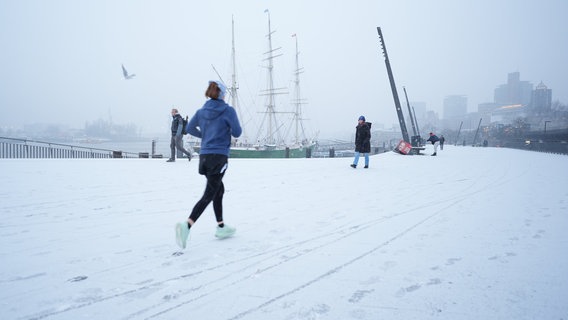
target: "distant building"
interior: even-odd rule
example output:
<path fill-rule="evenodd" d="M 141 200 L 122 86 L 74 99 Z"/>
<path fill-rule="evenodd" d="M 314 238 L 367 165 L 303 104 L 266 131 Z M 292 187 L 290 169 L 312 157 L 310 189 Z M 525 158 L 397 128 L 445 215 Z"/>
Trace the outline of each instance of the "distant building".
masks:
<path fill-rule="evenodd" d="M 540 113 L 547 112 L 551 110 L 552 104 L 552 90 L 547 88 L 547 86 L 541 81 L 539 85 L 532 91 L 531 110 Z"/>
<path fill-rule="evenodd" d="M 413 111 L 418 119 L 422 119 L 425 117 L 427 109 L 427 106 L 425 102 L 410 102 L 410 104 L 413 109 Z"/>
<path fill-rule="evenodd" d="M 478 112 L 483 115 L 485 114 L 489 114 L 494 111 L 499 107 L 496 103 L 486 102 L 488 103 L 482 103 L 478 105 Z"/>
<path fill-rule="evenodd" d="M 460 124 L 465 118 L 467 115 L 467 96 L 463 95 L 451 95 L 445 97 L 443 104 L 443 108 L 444 128 L 451 129 L 455 130 L 459 128 Z"/>
<path fill-rule="evenodd" d="M 467 96 L 463 95 L 451 95 L 445 97 L 443 105 L 444 119 L 448 119 L 461 118 L 467 114 Z"/>
<path fill-rule="evenodd" d="M 533 84 L 527 81 L 521 81 L 519 72 L 508 73 L 508 80 L 506 84 L 501 85 L 494 90 L 494 107 L 488 104 L 483 107 L 488 108 L 494 108 L 491 114 L 491 122 L 495 122 L 503 124 L 511 124 L 518 118 L 526 116 L 528 108 L 530 107 L 533 96 Z"/>
<path fill-rule="evenodd" d="M 526 111 L 527 107 L 521 104 L 511 104 L 513 105 L 500 106 L 492 113 L 491 118 L 491 122 L 496 122 L 502 124 L 512 124 L 515 120 L 519 118 L 526 117 Z"/>
<path fill-rule="evenodd" d="M 484 103 L 478 104 L 478 113 L 479 115 L 482 119 L 482 125 L 488 125 L 492 122 L 492 118 L 491 116 L 493 112 L 497 110 L 499 106 L 497 104 L 490 102 L 486 102 L 488 103 Z"/>
<path fill-rule="evenodd" d="M 426 112 L 424 119 L 422 123 L 419 123 L 421 133 L 422 133 L 423 137 L 426 132 L 434 131 L 432 132 L 438 131 L 440 123 L 438 115 L 436 112 L 430 110 Z"/>
<path fill-rule="evenodd" d="M 421 131 L 422 126 L 423 126 L 426 121 L 427 104 L 424 102 L 410 102 L 411 107 L 415 117 L 415 119 L 417 123 L 415 123 L 418 127 L 418 131 Z M 409 125 L 410 123 L 410 119 L 405 119 Z M 410 127 L 408 127 L 409 133 L 410 131 Z"/>
<path fill-rule="evenodd" d="M 518 72 L 508 73 L 508 80 L 507 84 L 500 85 L 494 92 L 494 102 L 499 106 L 521 105 L 526 106 L 530 105 L 532 96 L 533 86 L 530 82 L 526 81 L 520 81 L 520 73 Z"/>

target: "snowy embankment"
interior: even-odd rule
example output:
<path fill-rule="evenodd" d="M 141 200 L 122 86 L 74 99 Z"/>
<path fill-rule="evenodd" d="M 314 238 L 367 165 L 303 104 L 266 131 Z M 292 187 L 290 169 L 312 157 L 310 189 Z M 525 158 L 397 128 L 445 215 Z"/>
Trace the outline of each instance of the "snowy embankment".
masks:
<path fill-rule="evenodd" d="M 85 160 L 0 160 L 0 319 L 370 319 L 568 319 L 568 157 L 515 150 L 448 146 L 436 156 L 401 156 L 391 152 L 371 157 L 371 169 L 350 169 L 350 159 L 231 160 L 225 180 L 225 221 L 238 229 L 234 239 L 215 240 L 213 211 L 209 207 L 192 230 L 187 250 L 178 250 L 174 240 L 174 223 L 186 218 L 196 200 L 201 196 L 205 180 L 197 174 L 197 159 L 172 163 L 150 159 Z"/>

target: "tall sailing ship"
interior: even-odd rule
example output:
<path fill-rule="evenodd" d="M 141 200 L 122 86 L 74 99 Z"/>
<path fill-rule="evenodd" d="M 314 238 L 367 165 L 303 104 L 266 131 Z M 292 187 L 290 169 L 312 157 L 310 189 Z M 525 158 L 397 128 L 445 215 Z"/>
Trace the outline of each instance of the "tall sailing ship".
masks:
<path fill-rule="evenodd" d="M 266 109 L 254 143 L 248 141 L 249 128 L 245 128 L 245 124 L 241 123 L 243 127 L 243 136 L 233 141 L 230 152 L 229 158 L 310 158 L 316 143 L 310 139 L 306 138 L 302 115 L 302 104 L 305 104 L 305 100 L 301 98 L 300 87 L 300 74 L 304 71 L 299 66 L 299 56 L 297 36 L 293 35 L 296 41 L 295 80 L 294 97 L 293 102 L 294 110 L 289 112 L 281 112 L 276 110 L 276 96 L 286 94 L 285 88 L 275 88 L 273 73 L 274 68 L 273 59 L 282 55 L 277 53 L 280 48 L 272 49 L 272 35 L 275 31 L 271 31 L 270 13 L 268 11 L 268 49 L 265 60 L 267 64 L 267 88 L 261 92 L 261 96 L 266 96 Z M 236 76 L 236 64 L 234 34 L 234 20 L 232 26 L 232 71 L 231 84 L 228 89 L 231 99 L 231 104 L 237 111 L 242 122 L 242 110 L 238 97 L 238 88 Z M 292 128 L 286 127 L 281 120 L 283 114 L 292 115 Z M 289 142 L 285 140 L 293 127 L 294 131 L 294 138 Z M 198 151 L 198 147 L 193 148 Z"/>

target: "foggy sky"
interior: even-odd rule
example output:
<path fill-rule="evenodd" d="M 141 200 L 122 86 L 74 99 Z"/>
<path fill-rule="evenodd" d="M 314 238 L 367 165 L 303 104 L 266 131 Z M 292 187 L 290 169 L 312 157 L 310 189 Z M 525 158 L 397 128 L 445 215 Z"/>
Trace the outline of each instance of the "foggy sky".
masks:
<path fill-rule="evenodd" d="M 376 28 L 381 26 L 401 101 L 405 105 L 403 86 L 407 89 L 410 101 L 426 102 L 427 108 L 442 114 L 443 99 L 448 95 L 460 94 L 468 96 L 468 112 L 476 111 L 478 103 L 493 102 L 494 88 L 507 82 L 507 73 L 519 71 L 522 80 L 537 85 L 541 80 L 553 91 L 553 99 L 568 104 L 568 23 L 566 19 L 568 0 L 387 1 L 266 0 L 224 1 L 148 1 L 0 0 L 0 126 L 7 127 L 35 123 L 58 123 L 81 129 L 87 121 L 112 118 L 115 123 L 135 123 L 147 134 L 169 130 L 171 106 L 179 108 L 182 114 L 192 115 L 205 101 L 204 93 L 208 80 L 218 78 L 213 69 L 213 64 L 225 81 L 230 81 L 231 49 L 231 16 L 235 21 L 235 41 L 241 102 L 249 114 L 244 122 L 264 110 L 264 98 L 258 95 L 265 86 L 264 54 L 267 50 L 267 15 L 265 9 L 270 10 L 274 47 L 281 47 L 283 55 L 275 60 L 275 87 L 286 87 L 292 93 L 295 43 L 292 34 L 296 34 L 301 52 L 300 63 L 305 70 L 301 77 L 302 95 L 309 103 L 303 107 L 310 128 L 320 131 L 320 139 L 353 132 L 359 115 L 365 115 L 368 120 L 389 128 L 398 121 Z M 276 104 L 280 111 L 289 111 L 292 97 L 278 96 Z M 123 80 L 121 64 L 137 76 L 131 80 Z"/>

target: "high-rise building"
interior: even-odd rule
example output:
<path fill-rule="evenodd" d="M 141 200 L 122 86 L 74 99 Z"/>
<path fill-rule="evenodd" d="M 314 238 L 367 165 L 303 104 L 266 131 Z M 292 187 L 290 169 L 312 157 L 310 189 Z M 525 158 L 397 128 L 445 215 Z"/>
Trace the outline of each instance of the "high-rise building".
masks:
<path fill-rule="evenodd" d="M 526 81 L 521 81 L 519 72 L 508 73 L 508 79 L 507 84 L 503 84 L 496 88 L 494 92 L 494 102 L 499 106 L 516 105 L 529 106 L 531 102 L 532 92 L 533 86 L 530 82 Z"/>
<path fill-rule="evenodd" d="M 531 108 L 535 111 L 539 112 L 550 111 L 552 104 L 552 90 L 547 88 L 547 86 L 541 81 L 532 92 Z"/>

